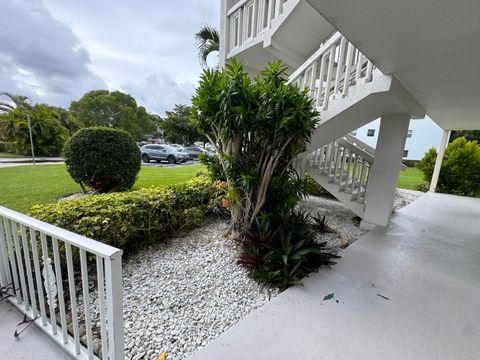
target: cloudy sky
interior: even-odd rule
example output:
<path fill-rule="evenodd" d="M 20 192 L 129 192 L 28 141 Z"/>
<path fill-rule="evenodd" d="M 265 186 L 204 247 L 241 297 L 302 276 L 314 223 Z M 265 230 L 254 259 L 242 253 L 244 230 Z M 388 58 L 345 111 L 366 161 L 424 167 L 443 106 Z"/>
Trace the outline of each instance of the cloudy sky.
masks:
<path fill-rule="evenodd" d="M 41 102 L 68 107 L 71 101 L 80 98 L 86 91 L 97 89 L 119 90 L 132 94 L 148 111 L 163 114 L 165 110 L 170 110 L 175 103 L 188 103 L 193 92 L 200 70 L 193 34 L 205 23 L 218 27 L 219 9 L 219 0 L 183 0 L 179 1 L 159 0 L 0 0 L 0 92 L 6 91 L 28 95 L 35 102 Z M 213 58 L 208 60 L 213 65 L 217 59 Z"/>

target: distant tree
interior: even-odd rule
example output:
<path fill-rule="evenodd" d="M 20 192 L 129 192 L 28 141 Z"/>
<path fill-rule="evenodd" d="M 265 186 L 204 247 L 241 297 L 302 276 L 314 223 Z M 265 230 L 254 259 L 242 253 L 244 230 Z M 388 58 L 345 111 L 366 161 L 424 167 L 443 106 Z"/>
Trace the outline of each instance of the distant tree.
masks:
<path fill-rule="evenodd" d="M 144 107 L 138 106 L 134 98 L 130 95 L 117 91 L 110 92 L 107 90 L 97 90 L 88 92 L 79 101 L 72 101 L 70 107 L 70 111 L 85 127 L 98 126 L 102 126 L 122 129 L 131 134 L 134 139 L 140 140 L 154 131 L 154 123 L 150 114 L 147 113 Z"/>
<path fill-rule="evenodd" d="M 37 104 L 32 106 L 30 100 L 26 96 L 1 93 L 11 100 L 8 102 L 2 102 L 0 106 L 0 140 L 6 144 L 8 149 L 18 154 L 29 154 L 31 149 L 27 118 L 27 114 L 30 115 L 34 148 L 36 154 L 43 156 L 59 156 L 63 147 L 70 134 L 68 128 L 64 126 L 61 119 L 66 116 L 65 114 L 66 110 L 56 107 L 49 106 L 44 104 Z"/>
<path fill-rule="evenodd" d="M 162 130 L 165 141 L 173 143 L 177 143 L 185 145 L 190 145 L 197 141 L 207 142 L 206 137 L 200 134 L 190 121 L 190 106 L 176 104 L 172 111 L 166 111 L 167 116 L 159 124 L 160 129 Z"/>
<path fill-rule="evenodd" d="M 207 67 L 207 59 L 210 54 L 214 52 L 218 52 L 220 44 L 219 43 L 219 33 L 216 28 L 213 27 L 206 24 L 204 24 L 198 32 L 194 35 L 197 45 L 200 62 L 203 67 Z"/>
<path fill-rule="evenodd" d="M 480 144 L 480 130 L 455 130 L 451 132 L 451 136 L 450 137 L 449 142 L 453 142 L 456 139 L 460 137 L 464 137 L 469 141 L 476 141 Z"/>

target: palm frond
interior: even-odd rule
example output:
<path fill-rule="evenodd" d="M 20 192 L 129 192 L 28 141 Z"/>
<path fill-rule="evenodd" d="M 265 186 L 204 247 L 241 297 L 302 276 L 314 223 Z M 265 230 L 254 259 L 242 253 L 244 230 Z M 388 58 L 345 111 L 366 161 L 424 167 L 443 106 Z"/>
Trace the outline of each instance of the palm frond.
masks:
<path fill-rule="evenodd" d="M 198 32 L 194 35 L 198 50 L 200 62 L 203 67 L 208 66 L 206 61 L 209 54 L 216 51 L 219 51 L 219 34 L 218 30 L 214 27 L 206 24 L 204 24 Z"/>

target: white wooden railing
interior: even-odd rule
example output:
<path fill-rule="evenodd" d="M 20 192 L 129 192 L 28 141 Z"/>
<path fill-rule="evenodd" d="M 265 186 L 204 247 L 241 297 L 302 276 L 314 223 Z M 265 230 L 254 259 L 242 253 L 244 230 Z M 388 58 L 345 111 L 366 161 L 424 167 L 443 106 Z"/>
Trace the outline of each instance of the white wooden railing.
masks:
<path fill-rule="evenodd" d="M 246 42 L 254 38 L 271 27 L 271 21 L 283 13 L 287 2 L 292 0 L 240 0 L 227 11 L 228 44 L 227 49 L 230 51 L 242 45 Z"/>
<path fill-rule="evenodd" d="M 122 277 L 122 251 L 118 249 L 40 221 L 0 206 L 0 283 L 3 288 L 9 288 L 12 296 L 8 299 L 40 327 L 48 335 L 73 356 L 79 359 L 124 359 L 123 319 L 122 298 L 123 294 Z M 97 322 L 101 323 L 99 329 L 94 329 Z M 95 297 L 97 306 L 92 306 Z"/>
<path fill-rule="evenodd" d="M 315 103 L 318 108 L 323 111 L 328 109 L 329 101 L 333 98 L 344 97 L 348 96 L 348 91 L 350 86 L 357 84 L 361 81 L 366 82 L 372 81 L 373 65 L 370 61 L 343 36 L 337 32 L 324 42 L 316 52 L 301 66 L 289 77 L 289 82 L 310 90 L 310 96 L 315 99 Z"/>
<path fill-rule="evenodd" d="M 365 200 L 368 186 L 369 173 L 374 160 L 373 156 L 348 141 L 343 137 L 324 146 L 309 154 L 307 165 L 307 172 L 315 171 L 319 174 L 328 177 L 328 182 L 334 183 L 338 185 L 338 191 L 343 191 L 351 193 L 351 200 L 362 202 Z"/>

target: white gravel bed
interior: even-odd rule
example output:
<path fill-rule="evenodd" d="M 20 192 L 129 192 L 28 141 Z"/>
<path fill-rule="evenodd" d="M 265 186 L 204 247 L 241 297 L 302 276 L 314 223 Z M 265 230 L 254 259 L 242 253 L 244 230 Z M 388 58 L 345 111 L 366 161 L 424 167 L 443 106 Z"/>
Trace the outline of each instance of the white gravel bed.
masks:
<path fill-rule="evenodd" d="M 360 219 L 342 203 L 335 199 L 330 199 L 311 196 L 300 202 L 299 206 L 309 212 L 314 216 L 318 215 L 323 216 L 325 213 L 329 226 L 335 230 L 340 234 L 340 238 L 333 236 L 329 239 L 327 238 L 329 247 L 334 251 L 339 251 L 342 244 L 342 240 L 347 241 L 351 244 L 368 231 L 359 227 Z M 411 190 L 398 189 L 394 203 L 394 208 L 398 210 L 414 201 L 420 196 L 424 194 L 423 192 Z"/>
<path fill-rule="evenodd" d="M 211 222 L 188 234 L 145 249 L 127 260 L 124 266 L 124 310 L 126 359 L 157 359 L 160 352 L 165 351 L 168 359 L 184 359 L 195 350 L 202 347 L 248 314 L 268 301 L 270 297 L 275 296 L 278 292 L 265 289 L 249 278 L 246 271 L 236 264 L 237 258 L 237 245 L 223 236 L 227 229 L 227 222 L 223 220 L 207 220 Z"/>

